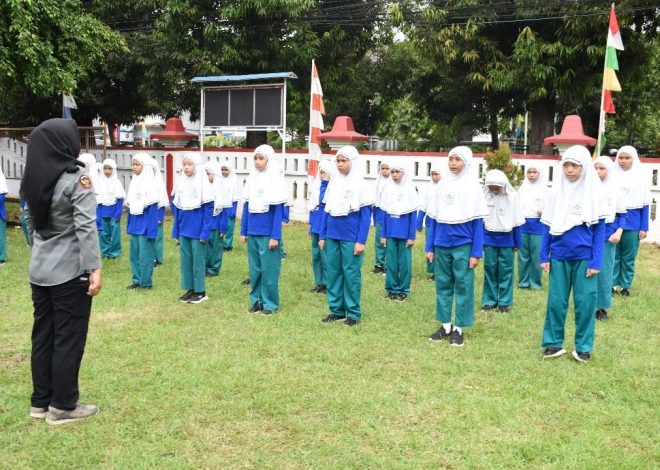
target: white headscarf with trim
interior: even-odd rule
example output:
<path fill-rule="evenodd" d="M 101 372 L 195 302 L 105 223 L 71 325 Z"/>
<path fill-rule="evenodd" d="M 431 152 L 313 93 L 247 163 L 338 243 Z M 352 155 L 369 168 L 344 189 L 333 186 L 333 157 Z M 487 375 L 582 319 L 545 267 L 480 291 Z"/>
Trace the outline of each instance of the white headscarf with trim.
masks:
<path fill-rule="evenodd" d="M 102 165 L 97 162 L 95 155 L 88 153 L 81 153 L 77 159 L 85 164 L 85 168 L 91 180 L 93 189 L 94 189 L 97 201 L 97 205 L 101 203 L 100 198 L 100 186 L 99 179 L 103 176 L 102 171 Z"/>
<path fill-rule="evenodd" d="M 359 211 L 362 207 L 373 205 L 375 198 L 375 192 L 373 186 L 365 181 L 363 168 L 364 162 L 360 160 L 358 150 L 351 146 L 344 146 L 339 149 L 336 154 L 337 157 L 342 156 L 349 160 L 349 173 L 345 175 L 338 171 L 333 175 L 329 183 L 324 196 L 325 211 L 335 217 L 347 215 L 352 212 Z"/>
<path fill-rule="evenodd" d="M 194 210 L 199 208 L 205 204 L 214 201 L 214 192 L 207 175 L 200 154 L 196 152 L 188 152 L 183 155 L 182 161 L 182 170 L 177 180 L 173 193 L 173 203 L 179 210 Z M 194 172 L 191 176 L 187 176 L 183 169 L 183 164 L 186 160 L 191 161 L 194 165 Z"/>
<path fill-rule="evenodd" d="M 412 180 L 412 169 L 402 161 L 392 161 L 390 165 L 390 171 L 394 169 L 401 171 L 401 179 L 399 183 L 395 182 L 390 174 L 389 182 L 385 186 L 381 198 L 381 209 L 392 216 L 399 216 L 418 211 L 419 205 L 419 198 L 415 187 Z"/>
<path fill-rule="evenodd" d="M 615 171 L 618 177 L 623 192 L 624 202 L 627 209 L 638 209 L 651 204 L 651 197 L 649 181 L 645 177 L 641 162 L 637 150 L 633 147 L 628 145 L 620 148 L 617 152 L 615 163 L 616 166 Z M 619 160 L 620 155 L 624 153 L 632 157 L 632 166 L 627 170 L 623 170 L 620 165 Z"/>
<path fill-rule="evenodd" d="M 605 217 L 606 210 L 604 202 L 604 193 L 602 185 L 594 167 L 590 152 L 584 146 L 575 145 L 570 147 L 563 153 L 561 161 L 561 176 L 553 187 L 547 198 L 544 211 L 541 217 L 541 222 L 550 227 L 550 234 L 557 236 L 561 235 L 576 226 L 584 224 L 588 226 L 595 224 Z M 567 161 L 582 166 L 582 172 L 575 182 L 570 182 L 563 172 L 563 166 Z"/>
<path fill-rule="evenodd" d="M 485 180 L 485 193 L 489 214 L 484 221 L 486 229 L 491 232 L 510 232 L 514 228 L 523 225 L 525 221 L 520 197 L 510 183 L 505 173 L 499 170 L 491 170 L 486 173 Z M 502 188 L 502 192 L 498 194 L 494 194 L 489 190 L 489 186 L 497 186 Z"/>
<path fill-rule="evenodd" d="M 308 206 L 310 211 L 315 210 L 320 204 L 320 191 L 322 183 L 321 172 L 324 172 L 332 178 L 333 175 L 336 170 L 336 166 L 329 158 L 325 158 L 321 160 L 320 159 L 317 174 L 312 184 L 311 189 Z"/>
<path fill-rule="evenodd" d="M 118 199 L 124 199 L 126 194 L 122 184 L 118 177 L 116 162 L 112 159 L 105 159 L 102 163 L 102 170 L 105 166 L 109 166 L 112 168 L 112 172 L 110 176 L 106 176 L 104 170 L 98 180 L 98 200 L 100 204 L 107 206 L 111 206 L 115 204 Z"/>
<path fill-rule="evenodd" d="M 270 205 L 286 204 L 288 200 L 288 194 L 285 177 L 279 160 L 276 156 L 274 149 L 269 145 L 261 145 L 254 150 L 253 156 L 260 155 L 267 160 L 266 168 L 261 172 L 255 168 L 252 170 L 243 189 L 242 198 L 248 205 L 248 211 L 251 213 L 263 213 L 268 212 Z"/>
<path fill-rule="evenodd" d="M 138 161 L 143 167 L 142 172 L 138 175 L 133 175 L 127 192 L 126 203 L 129 209 L 129 213 L 133 215 L 142 215 L 145 207 L 158 202 L 158 194 L 153 171 L 151 171 L 150 163 L 151 157 L 146 153 L 137 153 L 132 157 L 132 161 Z"/>
<path fill-rule="evenodd" d="M 212 160 L 207 162 L 204 166 L 206 172 L 210 172 L 213 176 L 213 181 L 211 184 L 213 189 L 214 195 L 214 208 L 213 215 L 216 216 L 221 213 L 223 209 L 222 200 L 222 191 L 223 181 L 220 164 L 216 160 Z"/>
<path fill-rule="evenodd" d="M 484 193 L 477 176 L 472 170 L 473 156 L 472 150 L 465 146 L 458 146 L 449 151 L 448 157 L 458 156 L 465 164 L 461 172 L 455 174 L 448 170 L 439 182 L 437 203 L 435 207 L 431 207 L 427 214 L 431 218 L 440 223 L 449 224 L 460 224 L 488 216 L 488 209 L 486 205 Z"/>
<path fill-rule="evenodd" d="M 376 183 L 375 206 L 380 208 L 381 199 L 384 191 L 385 187 L 391 180 L 390 176 L 386 177 L 381 174 L 382 166 L 387 166 L 391 171 L 391 159 L 386 157 L 380 163 L 378 169 L 378 173 Z"/>
<path fill-rule="evenodd" d="M 221 169 L 226 167 L 229 171 L 229 175 L 225 178 L 223 175 L 222 194 L 223 207 L 227 208 L 231 208 L 234 202 L 239 200 L 240 196 L 240 192 L 237 186 L 237 179 L 233 165 L 228 160 L 221 163 Z"/>
<path fill-rule="evenodd" d="M 605 220 L 607 224 L 614 222 L 617 213 L 621 214 L 627 212 L 623 195 L 623 191 L 620 184 L 619 176 L 615 171 L 615 164 L 610 157 L 600 156 L 594 161 L 594 165 L 599 164 L 605 168 L 607 173 L 605 179 L 600 179 L 603 185 L 606 209 L 606 213 Z"/>
<path fill-rule="evenodd" d="M 526 218 L 540 218 L 538 211 L 542 211 L 544 207 L 544 203 L 548 192 L 547 184 L 545 180 L 545 175 L 540 165 L 528 164 L 525 170 L 525 178 L 518 191 L 523 208 L 523 212 Z M 538 179 L 534 182 L 529 181 L 527 177 L 527 170 L 536 169 L 538 173 Z"/>
<path fill-rule="evenodd" d="M 433 183 L 432 176 L 429 183 L 426 187 L 423 199 L 422 198 L 421 210 L 427 213 L 430 211 L 437 212 L 440 182 L 444 176 L 443 171 L 444 167 L 441 160 L 439 158 L 433 160 L 431 164 L 430 173 L 436 173 L 440 175 L 440 179 L 437 183 Z"/>
<path fill-rule="evenodd" d="M 154 174 L 154 183 L 156 188 L 158 200 L 157 200 L 159 208 L 165 207 L 169 206 L 169 198 L 167 192 L 165 181 L 161 172 L 160 167 L 156 158 L 152 157 L 149 162 L 151 168 Z"/>

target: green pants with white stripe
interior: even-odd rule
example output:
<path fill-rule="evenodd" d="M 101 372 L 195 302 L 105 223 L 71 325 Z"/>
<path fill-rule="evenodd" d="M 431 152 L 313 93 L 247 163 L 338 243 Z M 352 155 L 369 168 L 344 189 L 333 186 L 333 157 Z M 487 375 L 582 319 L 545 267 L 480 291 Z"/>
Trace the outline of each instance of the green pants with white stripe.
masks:
<path fill-rule="evenodd" d="M 361 269 L 364 258 L 364 252 L 355 257 L 354 252 L 355 242 L 326 239 L 325 246 L 327 265 L 327 287 L 326 291 L 331 314 L 340 317 L 346 317 L 356 320 L 360 320 L 362 313 L 360 304 L 362 280 L 361 275 Z"/>
<path fill-rule="evenodd" d="M 211 230 L 206 250 L 206 273 L 213 276 L 217 276 L 221 270 L 224 251 L 224 240 L 216 230 Z"/>
<path fill-rule="evenodd" d="M 533 234 L 522 233 L 522 243 L 518 253 L 518 286 L 522 288 L 541 289 L 542 285 L 542 269 L 540 266 L 540 251 L 542 236 Z"/>
<path fill-rule="evenodd" d="M 632 284 L 635 272 L 635 262 L 639 247 L 639 231 L 623 230 L 620 242 L 616 246 L 616 257 L 614 267 L 614 277 L 613 284 L 622 288 L 630 289 Z"/>
<path fill-rule="evenodd" d="M 266 236 L 249 235 L 247 238 L 248 250 L 248 259 L 250 283 L 250 292 L 249 297 L 251 306 L 259 302 L 263 305 L 263 310 L 277 311 L 279 307 L 279 281 L 281 266 L 281 250 L 279 246 L 273 250 L 268 248 L 270 237 Z"/>
<path fill-rule="evenodd" d="M 482 305 L 497 307 L 511 306 L 513 303 L 513 275 L 514 253 L 512 248 L 487 246 L 484 246 L 484 281 L 482 299 Z"/>
<path fill-rule="evenodd" d="M 602 268 L 597 277 L 598 279 L 598 298 L 596 306 L 597 309 L 607 309 L 611 308 L 612 302 L 613 274 L 616 251 L 616 245 L 608 242 L 606 242 L 604 247 Z"/>
<path fill-rule="evenodd" d="M 589 260 L 567 261 L 551 260 L 547 306 L 542 341 L 542 347 L 563 347 L 565 328 L 570 295 L 572 289 L 575 314 L 575 351 L 580 352 L 592 352 L 594 341 L 595 314 L 598 291 L 598 281 L 597 276 L 586 277 Z"/>
<path fill-rule="evenodd" d="M 474 269 L 468 268 L 473 244 L 466 244 L 455 247 L 434 247 L 434 260 L 436 291 L 436 319 L 442 323 L 451 323 L 452 305 L 455 297 L 456 310 L 454 325 L 462 328 L 474 325 Z"/>
<path fill-rule="evenodd" d="M 132 283 L 140 285 L 142 287 L 152 287 L 152 281 L 153 267 L 154 239 L 150 239 L 145 235 L 130 235 L 130 262 L 132 273 Z"/>
<path fill-rule="evenodd" d="M 199 239 L 195 239 L 183 236 L 179 236 L 180 265 L 181 279 L 181 288 L 187 291 L 191 289 L 197 293 L 205 292 L 205 272 L 207 243 L 201 243 Z"/>
<path fill-rule="evenodd" d="M 387 292 L 395 294 L 402 294 L 409 295 L 412 276 L 412 248 L 406 246 L 407 240 L 394 238 L 388 238 L 386 246 L 386 275 L 385 288 Z"/>

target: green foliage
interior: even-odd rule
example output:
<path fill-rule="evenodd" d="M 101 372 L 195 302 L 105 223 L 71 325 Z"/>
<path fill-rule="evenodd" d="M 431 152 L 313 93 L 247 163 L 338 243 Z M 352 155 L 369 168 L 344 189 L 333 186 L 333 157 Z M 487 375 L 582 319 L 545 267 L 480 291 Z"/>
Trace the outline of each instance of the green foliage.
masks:
<path fill-rule="evenodd" d="M 504 172 L 512 186 L 516 188 L 521 184 L 524 178 L 523 172 L 520 166 L 513 162 L 511 149 L 507 143 L 502 142 L 499 148 L 497 149 L 487 151 L 484 157 L 488 170 L 492 170 L 496 169 Z"/>
<path fill-rule="evenodd" d="M 204 148 L 241 148 L 245 147 L 245 138 L 228 138 L 221 134 L 216 135 L 204 137 Z"/>

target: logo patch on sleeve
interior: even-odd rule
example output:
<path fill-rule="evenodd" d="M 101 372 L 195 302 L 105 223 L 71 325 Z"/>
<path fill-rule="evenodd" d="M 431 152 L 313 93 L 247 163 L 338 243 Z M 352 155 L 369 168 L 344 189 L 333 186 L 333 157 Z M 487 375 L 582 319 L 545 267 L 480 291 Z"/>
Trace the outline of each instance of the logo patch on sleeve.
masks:
<path fill-rule="evenodd" d="M 79 179 L 79 183 L 82 188 L 86 189 L 90 189 L 92 188 L 92 184 L 91 180 L 89 176 L 85 174 L 82 174 Z"/>

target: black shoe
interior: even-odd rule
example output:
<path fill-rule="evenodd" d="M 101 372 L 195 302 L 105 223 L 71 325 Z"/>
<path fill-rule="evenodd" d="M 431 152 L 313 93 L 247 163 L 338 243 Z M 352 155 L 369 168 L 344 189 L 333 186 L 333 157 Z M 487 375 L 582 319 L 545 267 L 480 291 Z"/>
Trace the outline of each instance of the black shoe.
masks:
<path fill-rule="evenodd" d="M 310 290 L 309 292 L 314 293 L 318 293 L 319 285 L 317 285 L 311 289 Z"/>
<path fill-rule="evenodd" d="M 188 302 L 189 303 L 194 304 L 198 304 L 204 301 L 208 300 L 208 298 L 205 293 L 206 292 L 202 292 L 198 293 L 194 293 L 189 297 Z"/>
<path fill-rule="evenodd" d="M 379 265 L 375 265 L 373 270 L 372 273 L 376 274 L 380 274 L 385 272 L 385 270 L 383 266 Z"/>
<path fill-rule="evenodd" d="M 386 293 L 385 298 L 387 298 L 389 300 L 396 300 L 397 298 L 397 294 L 391 292 L 387 292 L 389 293 Z"/>
<path fill-rule="evenodd" d="M 431 341 L 437 342 L 441 341 L 445 338 L 449 337 L 450 335 L 451 334 L 446 332 L 443 326 L 441 326 L 440 329 L 430 336 L 429 339 Z"/>
<path fill-rule="evenodd" d="M 155 260 L 154 263 L 154 268 L 156 268 L 162 265 L 162 263 L 158 261 Z"/>
<path fill-rule="evenodd" d="M 452 346 L 462 347 L 464 344 L 464 340 L 462 332 L 460 332 L 456 329 L 452 329 L 449 340 L 449 344 Z"/>
<path fill-rule="evenodd" d="M 622 288 L 620 294 L 623 297 L 628 297 L 630 296 L 630 292 L 628 288 Z"/>
<path fill-rule="evenodd" d="M 233 247 L 224 247 L 223 251 L 224 250 L 226 252 L 232 251 L 233 249 Z"/>
<path fill-rule="evenodd" d="M 320 285 L 319 284 L 317 293 L 326 293 L 327 291 L 327 289 L 325 285 Z"/>
<path fill-rule="evenodd" d="M 396 295 L 396 299 L 394 299 L 400 302 L 404 302 L 407 297 L 407 295 L 403 293 L 401 293 Z"/>
<path fill-rule="evenodd" d="M 573 358 L 579 363 L 583 363 L 587 362 L 590 358 L 590 353 L 573 351 L 572 354 Z"/>
<path fill-rule="evenodd" d="M 562 348 L 554 347 L 546 347 L 543 354 L 543 358 L 545 359 L 556 358 L 561 356 L 566 353 L 566 350 Z"/>
<path fill-rule="evenodd" d="M 486 312 L 497 308 L 496 306 L 490 305 L 483 305 L 480 310 Z"/>
<path fill-rule="evenodd" d="M 331 314 L 330 314 L 320 321 L 325 324 L 329 324 L 335 322 L 344 322 L 346 319 L 346 317 L 341 317 Z"/>
<path fill-rule="evenodd" d="M 344 326 L 352 327 L 357 325 L 358 324 L 358 320 L 347 318 L 344 323 L 346 325 Z"/>
<path fill-rule="evenodd" d="M 505 314 L 506 314 L 510 311 L 510 307 L 508 306 L 498 306 L 500 313 Z"/>
<path fill-rule="evenodd" d="M 248 313 L 255 313 L 260 312 L 263 308 L 263 304 L 262 306 L 261 302 L 256 302 L 255 304 L 250 307 L 250 309 L 248 309 Z"/>
<path fill-rule="evenodd" d="M 519 289 L 523 289 L 527 290 L 531 289 L 531 287 L 526 285 L 518 285 Z"/>
<path fill-rule="evenodd" d="M 616 288 L 612 288 L 612 296 L 614 296 L 618 294 L 619 293 Z"/>
<path fill-rule="evenodd" d="M 131 290 L 135 289 L 139 289 L 140 288 L 140 284 L 134 283 L 130 285 L 125 288 Z"/>
<path fill-rule="evenodd" d="M 608 321 L 609 319 L 608 314 L 607 316 L 607 311 L 603 309 L 597 309 L 596 314 L 596 319 L 599 321 Z"/>
<path fill-rule="evenodd" d="M 265 316 L 270 316 L 275 313 L 274 312 L 273 310 L 260 310 L 262 311 L 258 312 L 260 315 Z"/>
<path fill-rule="evenodd" d="M 243 285 L 250 285 L 250 278 L 246 278 L 245 280 L 240 283 Z"/>
<path fill-rule="evenodd" d="M 194 292 L 194 290 L 193 289 L 189 289 L 188 291 L 181 296 L 178 300 L 181 302 L 187 303 L 187 302 Z"/>

